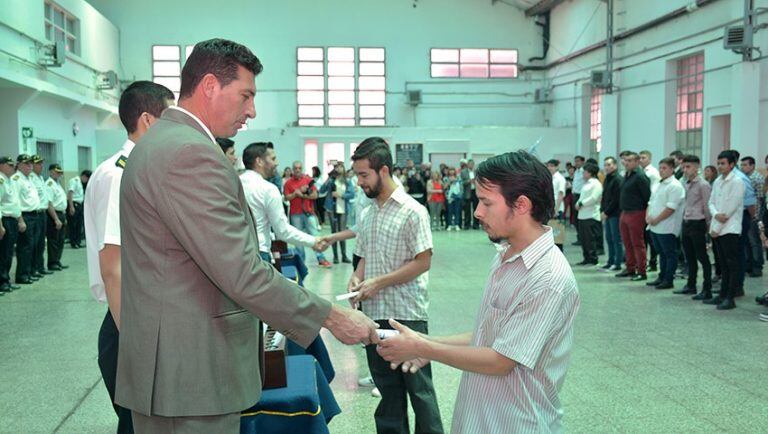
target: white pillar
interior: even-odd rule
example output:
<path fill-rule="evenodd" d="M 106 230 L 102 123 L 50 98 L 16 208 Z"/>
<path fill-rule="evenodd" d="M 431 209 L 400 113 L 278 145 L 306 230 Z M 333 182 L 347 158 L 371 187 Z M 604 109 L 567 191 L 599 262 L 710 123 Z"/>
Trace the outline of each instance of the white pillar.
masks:
<path fill-rule="evenodd" d="M 620 151 L 619 134 L 619 93 L 603 95 L 601 112 L 602 144 L 602 148 L 600 152 L 601 160 L 610 156 L 617 157 Z"/>
<path fill-rule="evenodd" d="M 730 133 L 731 143 L 731 148 L 739 151 L 742 157 L 747 156 L 752 156 L 759 160 L 759 122 L 761 118 L 760 113 L 760 98 L 758 86 L 760 82 L 760 62 L 743 62 L 732 67 L 732 74 L 731 81 L 732 85 L 731 106 L 731 129 Z"/>

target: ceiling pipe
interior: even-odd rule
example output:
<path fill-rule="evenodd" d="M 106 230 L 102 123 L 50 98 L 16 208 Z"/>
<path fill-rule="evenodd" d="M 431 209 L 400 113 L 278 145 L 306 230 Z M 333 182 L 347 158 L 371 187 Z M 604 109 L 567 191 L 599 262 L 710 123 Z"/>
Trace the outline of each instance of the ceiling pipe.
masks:
<path fill-rule="evenodd" d="M 542 21 L 536 21 L 536 25 L 542 27 L 542 36 L 543 52 L 542 56 L 532 57 L 527 60 L 530 62 L 537 61 L 546 59 L 550 46 L 550 12 L 548 11 L 541 15 Z"/>
<path fill-rule="evenodd" d="M 560 4 L 566 0 L 541 0 L 536 4 L 525 10 L 526 17 L 531 17 L 544 14 L 550 11 Z"/>

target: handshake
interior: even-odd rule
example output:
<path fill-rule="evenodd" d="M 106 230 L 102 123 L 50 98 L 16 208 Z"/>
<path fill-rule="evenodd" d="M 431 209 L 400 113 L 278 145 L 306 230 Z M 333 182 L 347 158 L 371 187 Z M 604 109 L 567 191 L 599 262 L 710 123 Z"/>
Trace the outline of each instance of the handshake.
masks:
<path fill-rule="evenodd" d="M 328 249 L 335 241 L 333 235 L 322 237 L 316 237 L 315 243 L 312 247 L 313 250 L 317 252 L 322 252 Z"/>

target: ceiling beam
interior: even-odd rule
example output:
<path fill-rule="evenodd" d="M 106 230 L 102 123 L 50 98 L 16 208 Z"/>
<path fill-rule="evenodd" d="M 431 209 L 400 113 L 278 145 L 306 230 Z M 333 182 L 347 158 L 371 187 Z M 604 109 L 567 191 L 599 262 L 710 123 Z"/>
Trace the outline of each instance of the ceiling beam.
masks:
<path fill-rule="evenodd" d="M 564 2 L 566 0 L 541 0 L 533 6 L 532 6 L 525 11 L 526 16 L 530 17 L 540 15 L 545 13 L 553 9 L 558 5 Z"/>

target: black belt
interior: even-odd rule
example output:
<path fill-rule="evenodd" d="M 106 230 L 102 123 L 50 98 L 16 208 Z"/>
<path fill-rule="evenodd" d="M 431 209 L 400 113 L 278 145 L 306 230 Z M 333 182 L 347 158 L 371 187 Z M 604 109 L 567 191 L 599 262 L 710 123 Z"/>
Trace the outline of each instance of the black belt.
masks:
<path fill-rule="evenodd" d="M 22 212 L 22 215 L 34 215 L 41 214 L 45 212 L 44 210 L 38 210 L 34 211 L 28 211 Z"/>

